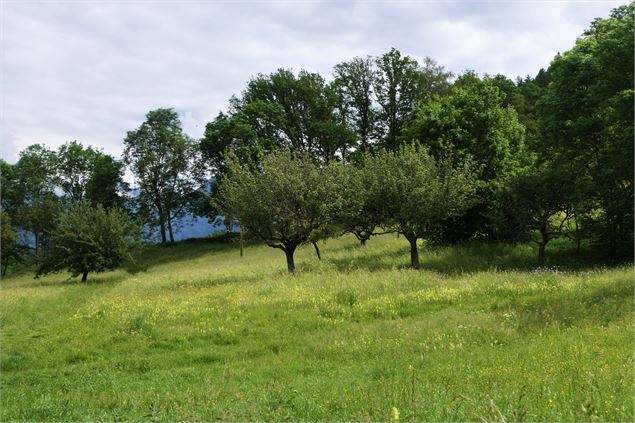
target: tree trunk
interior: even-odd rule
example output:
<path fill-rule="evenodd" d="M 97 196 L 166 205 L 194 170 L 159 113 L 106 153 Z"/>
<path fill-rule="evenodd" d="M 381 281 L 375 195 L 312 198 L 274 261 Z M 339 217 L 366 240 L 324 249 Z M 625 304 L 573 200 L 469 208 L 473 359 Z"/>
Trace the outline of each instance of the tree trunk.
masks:
<path fill-rule="evenodd" d="M 579 233 L 579 231 L 578 220 L 576 216 L 575 221 L 575 228 L 576 248 L 576 253 L 578 257 L 580 256 L 581 252 L 581 237 Z"/>
<path fill-rule="evenodd" d="M 36 231 L 34 231 L 35 241 L 35 252 L 36 262 L 39 255 L 39 233 Z"/>
<path fill-rule="evenodd" d="M 316 241 L 312 241 L 312 243 L 315 249 L 318 259 L 321 260 L 321 256 L 319 248 Z"/>
<path fill-rule="evenodd" d="M 82 277 L 81 281 L 84 282 L 88 281 L 87 280 L 88 271 L 84 271 Z"/>
<path fill-rule="evenodd" d="M 244 241 L 243 235 L 242 228 L 240 228 L 240 257 L 243 257 Z"/>
<path fill-rule="evenodd" d="M 175 242 L 173 232 L 171 221 L 172 221 L 172 218 L 169 213 L 167 222 L 168 224 L 168 228 L 170 240 L 170 242 L 174 243 Z"/>
<path fill-rule="evenodd" d="M 165 218 L 163 210 L 161 205 L 160 202 L 155 202 L 155 205 L 157 209 L 159 217 L 160 225 L 161 240 L 162 244 L 167 242 L 166 231 Z"/>
<path fill-rule="evenodd" d="M 294 255 L 295 247 L 284 250 L 286 251 L 285 252 L 287 261 L 288 271 L 292 273 L 295 271 Z"/>
<path fill-rule="evenodd" d="M 543 266 L 545 262 L 545 252 L 546 242 L 542 241 L 544 242 L 539 243 L 539 247 L 538 258 L 539 266 Z"/>
<path fill-rule="evenodd" d="M 361 238 L 360 240 L 360 244 L 363 248 L 366 244 L 367 239 L 365 238 Z"/>
<path fill-rule="evenodd" d="M 417 246 L 417 238 L 413 236 L 409 236 L 405 237 L 407 238 L 410 244 L 411 268 L 415 269 L 419 269 L 420 265 L 419 262 L 419 258 Z"/>
<path fill-rule="evenodd" d="M 610 229 L 609 232 L 609 257 L 611 260 L 615 259 L 617 255 L 616 228 L 615 219 L 611 218 L 609 222 Z"/>
<path fill-rule="evenodd" d="M 550 239 L 547 229 L 547 221 L 545 220 L 539 228 L 541 235 L 541 241 L 539 244 L 539 254 L 538 256 L 539 266 L 543 266 L 545 262 L 545 250 L 546 246 Z"/>

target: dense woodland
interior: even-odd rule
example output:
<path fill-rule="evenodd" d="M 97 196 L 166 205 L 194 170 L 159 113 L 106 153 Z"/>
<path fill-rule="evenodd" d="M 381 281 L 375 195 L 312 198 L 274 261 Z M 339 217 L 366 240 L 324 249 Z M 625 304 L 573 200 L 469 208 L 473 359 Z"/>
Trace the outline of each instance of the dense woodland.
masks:
<path fill-rule="evenodd" d="M 453 243 L 478 239 L 493 242 L 534 242 L 538 245 L 537 264 L 544 264 L 549 241 L 562 236 L 614 259 L 633 254 L 633 167 L 634 113 L 633 66 L 635 3 L 615 9 L 609 18 L 596 19 L 570 50 L 556 56 L 546 70 L 514 81 L 502 75 L 453 74 L 429 57 L 420 62 L 394 49 L 378 57 L 357 57 L 334 66 L 332 75 L 286 69 L 252 78 L 240 95 L 230 98 L 228 109 L 208 122 L 203 139 L 196 140 L 184 133 L 177 112 L 167 108 L 148 112 L 145 122 L 125 135 L 122 161 L 74 140 L 53 151 L 38 143 L 24 149 L 15 165 L 2 161 L 2 273 L 19 261 L 34 262 L 38 274 L 67 270 L 86 279 L 88 273 L 118 267 L 135 247 L 142 228 L 159 234 L 162 242 L 173 242 L 178 220 L 188 213 L 215 219 L 221 214 L 228 225 L 285 252 L 289 271 L 295 269 L 293 253 L 300 244 L 313 243 L 319 256 L 318 240 L 353 232 L 362 246 L 379 233 L 394 232 L 410 243 L 411 267 L 419 267 L 418 242 Z M 132 196 L 123 176 L 127 167 L 134 176 L 139 195 Z M 28 233 L 34 244 L 25 242 Z"/>

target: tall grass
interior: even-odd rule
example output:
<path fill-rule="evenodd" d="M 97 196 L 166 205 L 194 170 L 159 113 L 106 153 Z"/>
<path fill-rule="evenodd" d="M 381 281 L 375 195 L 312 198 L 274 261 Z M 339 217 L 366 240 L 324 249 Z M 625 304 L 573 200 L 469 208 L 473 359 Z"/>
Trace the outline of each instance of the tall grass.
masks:
<path fill-rule="evenodd" d="M 248 245 L 241 259 L 237 244 L 199 241 L 147 248 L 127 269 L 91 276 L 85 285 L 60 275 L 35 280 L 26 272 L 4 279 L 0 287 L 1 371 L 0 420 L 58 421 L 63 420 L 290 420 L 387 421 L 396 410 L 401 421 L 531 421 L 633 421 L 633 266 L 595 267 L 573 253 L 558 248 L 547 269 L 535 269 L 536 253 L 532 246 L 469 245 L 441 248 L 422 247 L 422 271 L 408 270 L 408 243 L 391 234 L 374 238 L 362 249 L 351 236 L 328 241 L 321 246 L 323 261 L 318 261 L 311 247 L 298 250 L 296 275 L 286 273 L 283 253 L 260 245 Z"/>

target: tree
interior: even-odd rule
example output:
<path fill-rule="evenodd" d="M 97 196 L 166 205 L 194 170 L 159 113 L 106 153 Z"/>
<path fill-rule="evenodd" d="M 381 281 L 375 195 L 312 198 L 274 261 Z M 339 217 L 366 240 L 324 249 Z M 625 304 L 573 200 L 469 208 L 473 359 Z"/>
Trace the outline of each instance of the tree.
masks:
<path fill-rule="evenodd" d="M 633 248 L 633 139 L 635 134 L 633 125 L 634 103 L 633 76 L 635 2 L 614 9 L 609 18 L 594 20 L 589 28 L 571 50 L 554 58 L 548 71 L 550 81 L 544 96 L 539 102 L 540 115 L 544 126 L 544 152 L 559 166 L 570 166 L 576 171 L 567 176 L 567 180 L 589 181 L 584 192 L 578 196 L 586 201 L 577 207 L 580 213 L 587 216 L 587 226 L 597 228 L 597 238 L 607 244 L 610 256 L 629 255 Z"/>
<path fill-rule="evenodd" d="M 98 153 L 95 158 L 90 176 L 86 184 L 85 197 L 93 206 L 100 204 L 106 209 L 114 207 L 124 208 L 126 201 L 124 194 L 129 191 L 129 185 L 123 180 L 124 166 L 123 162 L 116 160 L 109 155 Z"/>
<path fill-rule="evenodd" d="M 439 66 L 430 58 L 426 58 L 422 68 L 416 60 L 402 54 L 394 48 L 375 60 L 378 71 L 374 87 L 376 97 L 381 109 L 379 117 L 379 123 L 384 135 L 384 147 L 391 150 L 398 150 L 403 129 L 412 119 L 417 104 L 422 100 L 434 94 L 440 95 L 447 90 L 450 73 L 444 71 L 443 67 Z"/>
<path fill-rule="evenodd" d="M 76 202 L 82 201 L 86 194 L 86 187 L 91 176 L 92 171 L 98 152 L 91 147 L 85 147 L 80 143 L 76 141 L 72 141 L 64 144 L 58 149 L 57 156 L 57 178 L 56 182 L 69 200 Z"/>
<path fill-rule="evenodd" d="M 171 109 L 158 109 L 147 113 L 145 122 L 137 129 L 128 133 L 124 141 L 125 146 L 124 161 L 131 169 L 139 186 L 138 202 L 140 215 L 144 216 L 145 222 L 160 229 L 161 240 L 164 244 L 168 238 L 174 243 L 174 221 L 186 212 L 198 190 L 204 183 L 202 170 L 199 166 L 198 149 L 192 139 L 183 133 L 180 120 L 176 112 Z"/>
<path fill-rule="evenodd" d="M 259 105 L 247 105 L 242 108 L 240 113 L 230 115 L 220 112 L 214 120 L 206 124 L 204 135 L 199 144 L 201 158 L 216 180 L 227 171 L 226 153 L 230 152 L 244 163 L 255 161 L 261 156 L 280 147 L 273 130 L 269 125 L 262 124 L 266 119 L 258 118 Z"/>
<path fill-rule="evenodd" d="M 105 207 L 123 206 L 123 198 L 120 193 L 127 191 L 127 185 L 123 179 L 123 163 L 116 161 L 113 157 L 91 147 L 85 147 L 79 142 L 73 141 L 64 144 L 57 150 L 56 183 L 61 189 L 67 199 L 73 202 L 79 202 L 86 199 L 93 204 L 101 204 Z"/>
<path fill-rule="evenodd" d="M 20 260 L 25 252 L 26 248 L 18 243 L 17 235 L 11 224 L 11 218 L 9 214 L 0 208 L 0 222 L 1 220 L 0 244 L 1 274 L 5 275 L 7 271 L 9 264 Z"/>
<path fill-rule="evenodd" d="M 82 282 L 86 281 L 89 272 L 101 272 L 114 269 L 130 258 L 130 254 L 140 234 L 140 228 L 125 212 L 115 207 L 107 210 L 102 205 L 92 206 L 87 202 L 81 202 L 76 204 L 71 204 L 66 212 L 60 215 L 55 228 L 51 234 L 50 242 L 45 249 L 42 260 L 38 264 L 36 276 L 67 270 L 75 277 L 82 274 Z"/>
<path fill-rule="evenodd" d="M 479 181 L 478 194 L 480 200 L 462 215 L 458 215 L 443 228 L 439 234 L 439 241 L 453 241 L 470 238 L 480 233 L 493 236 L 492 223 L 489 216 L 495 209 L 496 192 L 504 186 L 506 179 L 528 165 L 524 147 L 524 127 L 518 120 L 516 112 L 512 106 L 503 107 L 506 98 L 497 86 L 497 82 L 489 78 L 481 79 L 474 73 L 468 72 L 458 79 L 447 96 L 433 96 L 427 101 L 419 103 L 415 118 L 405 131 L 405 138 L 416 141 L 425 146 L 434 157 L 440 160 L 451 159 L 458 167 L 468 160 L 479 164 L 477 177 Z"/>
<path fill-rule="evenodd" d="M 416 269 L 420 267 L 417 246 L 417 240 L 432 236 L 446 219 L 463 212 L 471 203 L 474 190 L 473 173 L 468 167 L 452 167 L 448 161 L 437 161 L 422 147 L 414 144 L 403 146 L 398 152 L 382 151 L 374 157 L 366 155 L 362 164 L 366 169 L 367 181 L 373 196 L 373 203 L 382 205 L 381 213 L 383 225 L 402 234 L 410 242 L 411 267 Z"/>
<path fill-rule="evenodd" d="M 33 233 L 35 244 L 36 258 L 40 251 L 40 245 L 43 235 L 52 229 L 59 208 L 58 199 L 54 192 L 55 186 L 55 171 L 57 164 L 57 158 L 54 152 L 39 144 L 35 144 L 28 147 L 20 153 L 20 157 L 13 169 L 13 186 L 8 189 L 14 195 L 19 207 L 16 213 L 15 224 L 24 229 Z"/>
<path fill-rule="evenodd" d="M 501 213 L 505 214 L 504 218 L 510 226 L 509 230 L 514 233 L 517 239 L 524 240 L 528 239 L 538 244 L 538 261 L 540 266 L 544 265 L 546 247 L 550 240 L 559 237 L 566 236 L 570 237 L 569 223 L 574 216 L 573 202 L 572 198 L 576 188 L 563 183 L 563 175 L 560 170 L 545 164 L 530 172 L 518 175 L 511 179 L 505 188 L 500 194 L 502 198 L 500 202 L 502 207 Z M 536 240 L 532 235 L 533 230 L 537 232 L 539 236 Z"/>
<path fill-rule="evenodd" d="M 382 223 L 382 213 L 383 201 L 380 196 L 374 195 L 373 188 L 368 182 L 374 176 L 367 173 L 373 169 L 362 166 L 355 166 L 350 164 L 340 167 L 337 178 L 338 182 L 338 189 L 341 195 L 340 208 L 337 212 L 337 222 L 345 232 L 352 233 L 360 242 L 362 247 L 374 235 L 378 235 L 375 231 Z"/>
<path fill-rule="evenodd" d="M 292 152 L 288 148 L 264 156 L 259 164 L 241 164 L 236 157 L 231 157 L 228 162 L 229 172 L 222 177 L 219 186 L 219 197 L 215 201 L 218 207 L 225 215 L 237 220 L 246 232 L 263 240 L 268 246 L 280 249 L 285 252 L 288 270 L 292 273 L 295 269 L 294 254 L 297 247 L 309 241 L 312 234 L 332 221 L 338 198 L 332 171 L 334 164 L 323 168 L 316 164 L 307 152 Z"/>
<path fill-rule="evenodd" d="M 334 67 L 334 80 L 333 87 L 341 97 L 340 112 L 344 119 L 357 135 L 357 148 L 362 153 L 368 150 L 375 136 L 378 111 L 374 101 L 374 95 L 373 88 L 376 82 L 377 74 L 373 59 L 369 56 L 364 57 L 357 57 L 347 62 L 340 63 Z"/>
<path fill-rule="evenodd" d="M 232 98 L 229 116 L 220 114 L 214 121 L 207 125 L 205 137 L 201 143 L 206 155 L 221 165 L 218 170 L 222 170 L 223 156 L 226 150 L 233 151 L 237 156 L 252 160 L 261 155 L 284 147 L 309 153 L 313 157 L 325 163 L 335 160 L 344 155 L 354 139 L 354 135 L 338 117 L 336 109 L 339 99 L 336 91 L 318 74 L 300 70 L 297 76 L 290 70 L 281 69 L 269 75 L 260 75 L 251 80 L 240 98 Z"/>
<path fill-rule="evenodd" d="M 8 163 L 0 158 L 0 185 L 1 191 L 0 202 L 0 206 L 5 213 L 7 213 L 15 225 L 20 210 L 24 207 L 25 195 L 23 188 L 19 184 L 16 166 Z"/>

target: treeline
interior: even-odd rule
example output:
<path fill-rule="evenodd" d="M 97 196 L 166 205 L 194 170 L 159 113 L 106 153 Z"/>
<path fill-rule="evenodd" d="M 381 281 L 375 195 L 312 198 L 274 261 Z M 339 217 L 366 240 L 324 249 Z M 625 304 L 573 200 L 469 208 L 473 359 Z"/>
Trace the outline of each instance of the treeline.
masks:
<path fill-rule="evenodd" d="M 632 3 L 615 9 L 608 18 L 594 20 L 570 51 L 556 56 L 547 70 L 513 81 L 501 75 L 481 77 L 471 71 L 456 76 L 428 57 L 422 63 L 393 49 L 380 57 L 358 57 L 336 65 L 329 80 L 314 72 L 283 70 L 254 77 L 239 96 L 231 97 L 228 109 L 208 123 L 202 140 L 194 140 L 183 132 L 178 116 L 171 108 L 148 112 L 145 123 L 125 136 L 123 162 L 74 141 L 53 152 L 38 144 L 25 149 L 16 165 L 2 164 L 3 268 L 24 249 L 11 239 L 12 228 L 33 233 L 36 254 L 46 245 L 69 202 L 123 209 L 160 234 L 162 242 L 174 241 L 175 224 L 185 213 L 214 218 L 219 212 L 246 232 L 284 250 L 292 269 L 292 254 L 297 245 L 347 231 L 355 234 L 363 244 L 377 231 L 398 231 L 414 245 L 412 265 L 416 266 L 416 238 L 441 243 L 478 239 L 497 241 L 537 241 L 540 263 L 544 262 L 548 241 L 561 236 L 602 249 L 612 258 L 633 254 L 633 48 L 635 7 Z M 140 187 L 133 199 L 122 176 L 126 165 Z"/>

